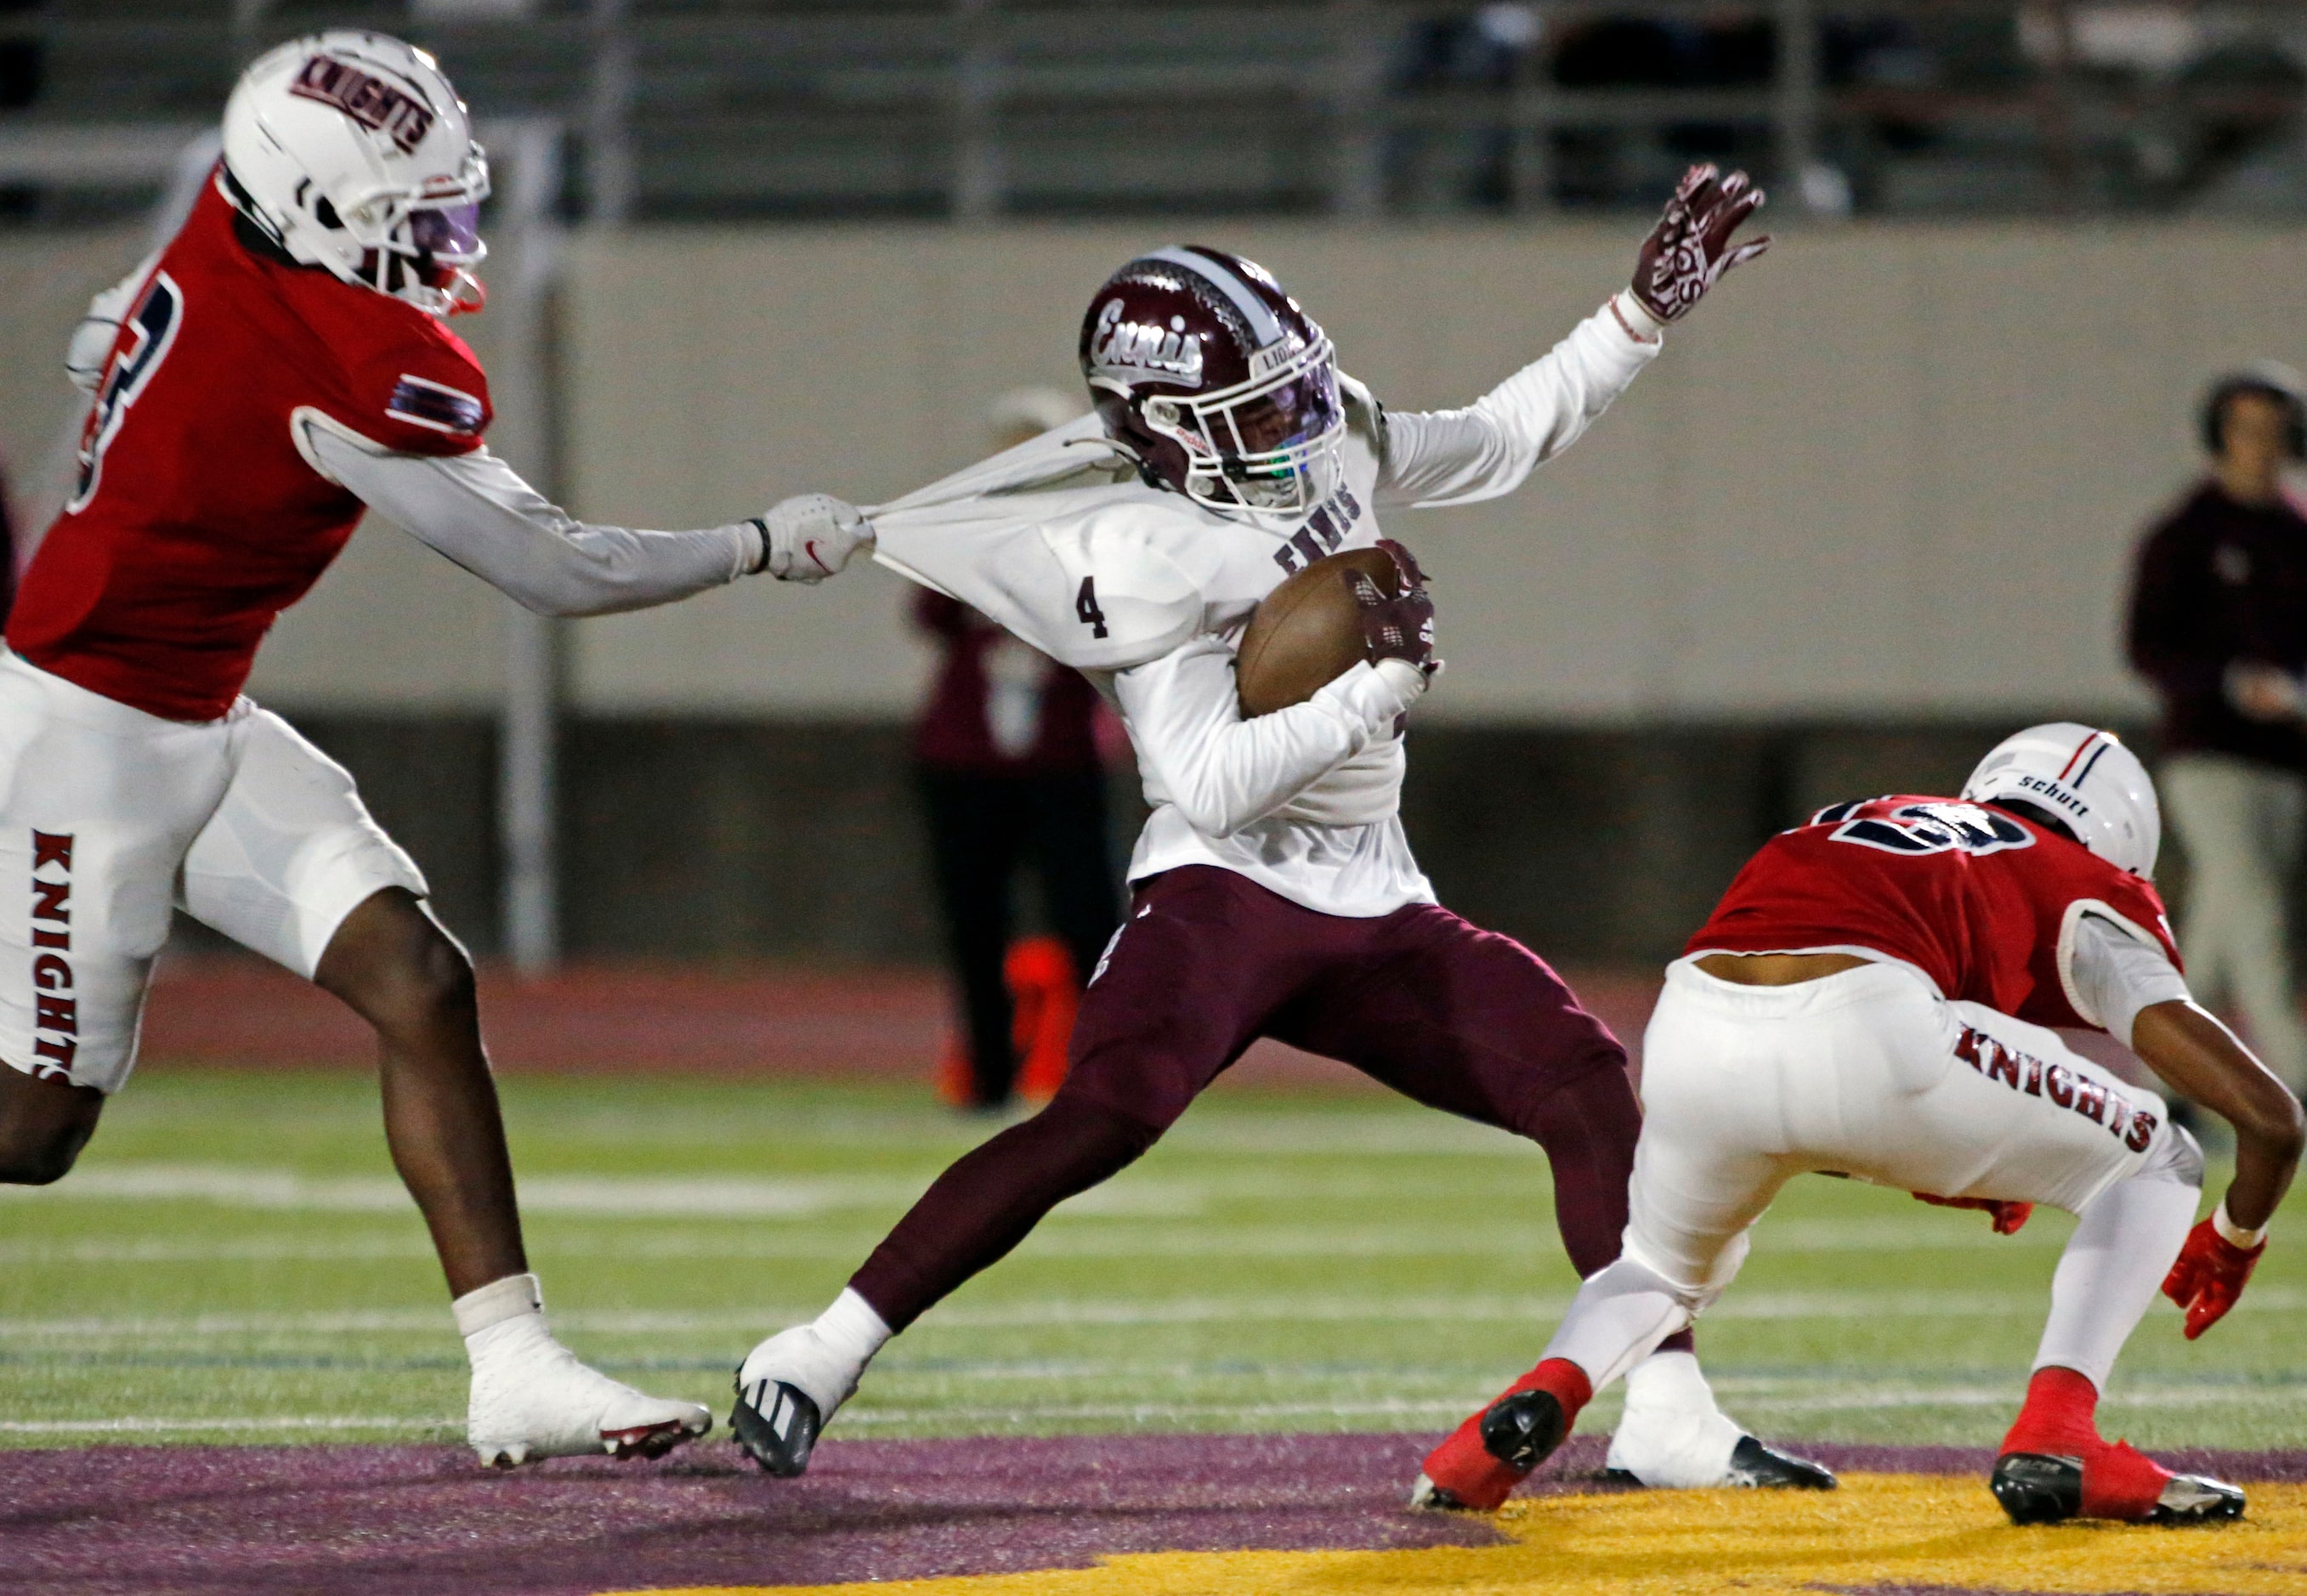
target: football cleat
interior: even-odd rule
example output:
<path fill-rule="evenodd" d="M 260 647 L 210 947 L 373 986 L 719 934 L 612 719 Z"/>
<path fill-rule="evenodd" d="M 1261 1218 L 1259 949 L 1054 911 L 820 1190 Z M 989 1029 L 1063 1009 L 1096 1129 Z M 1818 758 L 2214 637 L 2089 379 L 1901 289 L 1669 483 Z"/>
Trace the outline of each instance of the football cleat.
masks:
<path fill-rule="evenodd" d="M 1425 1459 L 1424 1468 L 1413 1483 L 1409 1506 L 1428 1510 L 1490 1511 L 1498 1507 L 1542 1458 L 1558 1446 L 1565 1430 L 1558 1401 L 1547 1393 L 1514 1392 L 1465 1421 Z M 1535 1454 L 1531 1463 L 1518 1467 L 1490 1445 L 1494 1433 L 1501 1446 L 1519 1454 Z M 1515 1409 L 1493 1421 L 1508 1404 L 1532 1395 L 1543 1399 L 1541 1410 Z M 1549 1414 L 1554 1435 L 1548 1442 L 1542 1432 Z"/>
<path fill-rule="evenodd" d="M 781 1330 L 757 1345 L 738 1369 L 735 1382 L 737 1400 L 730 1422 L 741 1446 L 766 1472 L 784 1479 L 803 1474 L 823 1426 L 856 1389 L 863 1361 L 842 1356 L 813 1323 Z"/>
<path fill-rule="evenodd" d="M 730 1425 L 742 1448 L 766 1472 L 778 1478 L 793 1478 L 804 1474 L 823 1423 L 818 1405 L 806 1393 L 787 1383 L 765 1378 L 737 1386 L 737 1403 L 731 1414 Z"/>
<path fill-rule="evenodd" d="M 1779 1451 L 1747 1433 L 1737 1421 L 1721 1412 L 1694 1354 L 1680 1352 L 1657 1353 L 1636 1365 L 1626 1379 L 1626 1404 L 1605 1459 L 1605 1479 L 1657 1489 L 1757 1488 L 1833 1489 L 1837 1482 L 1831 1472 L 1813 1462 Z"/>
<path fill-rule="evenodd" d="M 2015 1525 L 2050 1523 L 2084 1516 L 2174 1526 L 2234 1521 L 2243 1516 L 2247 1498 L 2238 1487 L 2202 1476 L 2167 1473 L 2120 1441 L 2090 1463 L 2126 1477 L 2114 1483 L 2091 1480 L 2094 1498 L 2103 1489 L 2114 1500 L 2086 1502 L 2086 1460 L 2074 1456 L 2011 1452 L 1998 1458 L 1990 1481 L 1990 1489 Z M 2127 1489 L 2142 1482 L 2151 1487 L 2160 1474 L 2160 1489 L 2140 1507 L 2137 1505 L 2144 1491 Z"/>
<path fill-rule="evenodd" d="M 550 1457 L 603 1455 L 622 1459 L 659 1457 L 711 1429 L 711 1414 L 698 1404 L 655 1398 L 590 1369 L 556 1342 L 545 1337 L 542 1344 L 517 1360 L 493 1360 L 473 1375 L 468 1407 L 467 1438 L 484 1466 L 509 1468 Z"/>
<path fill-rule="evenodd" d="M 1729 1472 L 1723 1483 L 1732 1488 L 1834 1489 L 1840 1485 L 1836 1474 L 1821 1464 L 1778 1450 L 1749 1434 L 1741 1437 L 1732 1455 Z"/>
<path fill-rule="evenodd" d="M 1540 1388 L 1513 1393 L 1492 1404 L 1480 1417 L 1479 1430 L 1484 1447 L 1491 1456 L 1525 1478 L 1560 1447 L 1570 1428 L 1559 1401 L 1550 1393 Z"/>

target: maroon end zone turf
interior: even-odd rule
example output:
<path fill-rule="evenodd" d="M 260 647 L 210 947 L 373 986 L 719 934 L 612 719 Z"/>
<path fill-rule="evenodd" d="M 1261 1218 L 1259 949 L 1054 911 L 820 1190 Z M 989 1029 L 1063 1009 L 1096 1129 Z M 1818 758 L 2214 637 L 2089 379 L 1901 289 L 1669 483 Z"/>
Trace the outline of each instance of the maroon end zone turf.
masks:
<path fill-rule="evenodd" d="M 514 1474 L 484 1474 L 466 1454 L 443 1447 L 111 1447 L 0 1454 L 0 1585 L 13 1592 L 99 1596 L 133 1592 L 491 1592 L 493 1596 L 578 1596 L 607 1589 L 707 1584 L 822 1583 L 1087 1566 L 1101 1555 L 1155 1550 L 1379 1549 L 1496 1543 L 1485 1521 L 1409 1513 L 1400 1505 L 1429 1435 L 1105 1436 L 999 1440 L 829 1441 L 803 1481 L 771 1481 L 717 1441 L 655 1466 L 574 1459 Z M 1840 1469 L 1973 1473 L 1983 1481 L 1992 1457 L 1984 1450 L 1805 1445 L 1799 1449 Z M 2250 1480 L 2307 1481 L 2307 1454 L 2157 1453 L 2177 1465 Z M 1575 1437 L 1538 1479 L 1539 1489 L 1593 1489 L 1606 1440 Z"/>

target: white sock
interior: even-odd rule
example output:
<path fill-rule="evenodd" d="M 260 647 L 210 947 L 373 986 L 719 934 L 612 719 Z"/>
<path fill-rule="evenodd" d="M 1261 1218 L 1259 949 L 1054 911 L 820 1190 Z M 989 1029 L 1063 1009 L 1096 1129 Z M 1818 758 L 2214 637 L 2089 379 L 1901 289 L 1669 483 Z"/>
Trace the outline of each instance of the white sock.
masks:
<path fill-rule="evenodd" d="M 552 1340 L 542 1314 L 541 1284 L 535 1274 L 527 1273 L 502 1278 L 454 1300 L 451 1310 L 475 1369 L 485 1361 L 518 1353 Z"/>
<path fill-rule="evenodd" d="M 1662 1276 L 1624 1256 L 1584 1282 L 1543 1356 L 1567 1359 L 1585 1372 L 1597 1393 L 1648 1355 L 1662 1339 L 1691 1322 L 1691 1312 Z"/>
<path fill-rule="evenodd" d="M 2083 1209 L 2054 1276 L 2051 1309 L 2033 1368 L 2065 1367 L 2081 1373 L 2103 1392 L 2119 1353 L 2153 1301 L 2195 1219 L 2200 1193 L 2198 1187 L 2144 1172 L 2111 1187 Z"/>
<path fill-rule="evenodd" d="M 877 1312 L 853 1288 L 846 1288 L 811 1326 L 830 1351 L 845 1359 L 853 1360 L 854 1373 L 859 1373 L 892 1336 L 891 1330 Z"/>

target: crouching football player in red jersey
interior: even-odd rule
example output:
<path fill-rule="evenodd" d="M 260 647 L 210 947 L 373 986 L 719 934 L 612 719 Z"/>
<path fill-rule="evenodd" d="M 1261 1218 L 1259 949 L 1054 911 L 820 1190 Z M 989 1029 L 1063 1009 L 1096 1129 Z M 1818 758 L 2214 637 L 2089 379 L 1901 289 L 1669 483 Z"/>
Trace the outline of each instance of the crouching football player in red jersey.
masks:
<path fill-rule="evenodd" d="M 2053 1280 L 2051 1308 L 2023 1409 L 2003 1442 L 1991 1489 L 2015 1523 L 2092 1518 L 2181 1524 L 2240 1516 L 2243 1493 L 2222 1481 L 2172 1473 L 2096 1430 L 2095 1407 L 2120 1350 L 2160 1288 L 2185 1309 L 2189 1339 L 2217 1322 L 2244 1289 L 2306 1139 L 2299 1102 L 2218 1022 L 2191 1001 L 2152 874 L 2161 829 L 2153 786 L 2140 762 L 2109 733 L 2057 722 L 2018 733 L 1987 755 L 1957 799 L 1902 796 L 1835 806 L 1772 841 L 1750 862 L 1668 976 L 1646 1037 L 1640 1135 L 1622 1257 L 1586 1281 L 1539 1366 L 1430 1455 L 1414 1496 L 1428 1505 L 1493 1506 L 1559 1444 L 1592 1394 L 1720 1295 L 1746 1256 L 1748 1230 L 1790 1176 L 1824 1170 L 1912 1191 L 1925 1200 L 1987 1209 L 1999 1233 L 2015 1232 L 2039 1201 L 2080 1216 Z M 2125 1041 L 2169 1084 L 2229 1120 L 2237 1136 L 2237 1174 L 2213 1215 L 2196 1225 L 2202 1155 L 2159 1101 L 2069 1051 L 2051 1026 L 2099 1028 Z"/>
<path fill-rule="evenodd" d="M 367 815 L 347 773 L 240 692 L 263 633 L 335 558 L 368 506 L 536 610 L 580 615 L 660 604 L 761 570 L 807 582 L 837 571 L 863 534 L 821 500 L 790 501 L 762 519 L 669 533 L 577 524 L 481 447 L 491 411 L 483 371 L 440 318 L 475 303 L 486 163 L 455 92 L 429 55 L 383 36 L 339 30 L 283 45 L 247 70 L 226 110 L 223 162 L 176 239 L 91 309 L 69 363 L 93 390 L 74 492 L 29 568 L 0 652 L 0 877 L 29 895 L 0 927 L 1 1182 L 43 1184 L 65 1174 L 132 1067 L 146 980 L 176 904 L 339 996 L 377 1028 L 391 1155 L 432 1231 L 473 1364 L 467 1436 L 485 1463 L 593 1452 L 656 1455 L 710 1427 L 705 1408 L 652 1398 L 586 1368 L 549 1335 L 524 1253 L 510 1165 L 464 952 L 427 912 L 421 874 Z"/>

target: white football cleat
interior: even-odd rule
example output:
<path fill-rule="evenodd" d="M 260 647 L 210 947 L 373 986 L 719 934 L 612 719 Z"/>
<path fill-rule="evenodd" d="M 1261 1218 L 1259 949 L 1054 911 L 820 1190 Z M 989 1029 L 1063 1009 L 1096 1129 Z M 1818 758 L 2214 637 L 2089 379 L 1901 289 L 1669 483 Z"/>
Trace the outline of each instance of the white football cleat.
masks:
<path fill-rule="evenodd" d="M 737 1401 L 729 1422 L 739 1444 L 764 1470 L 778 1477 L 795 1477 L 805 1472 L 819 1432 L 856 1389 L 863 1365 L 832 1344 L 815 1324 L 804 1324 L 779 1332 L 759 1344 L 740 1366 L 735 1381 Z"/>
<path fill-rule="evenodd" d="M 467 1421 L 467 1439 L 485 1466 L 506 1468 L 550 1457 L 602 1455 L 625 1459 L 658 1457 L 711 1429 L 711 1414 L 699 1404 L 655 1398 L 587 1367 L 546 1331 L 540 1317 L 531 1315 L 487 1331 L 491 1344 L 476 1348 Z"/>
<path fill-rule="evenodd" d="M 1627 1375 L 1625 1406 L 1606 1457 L 1606 1475 L 1658 1489 L 1700 1489 L 1720 1487 L 1833 1489 L 1837 1482 L 1831 1472 L 1817 1464 L 1775 1450 L 1751 1435 L 1720 1411 L 1693 1353 L 1654 1353 Z"/>

